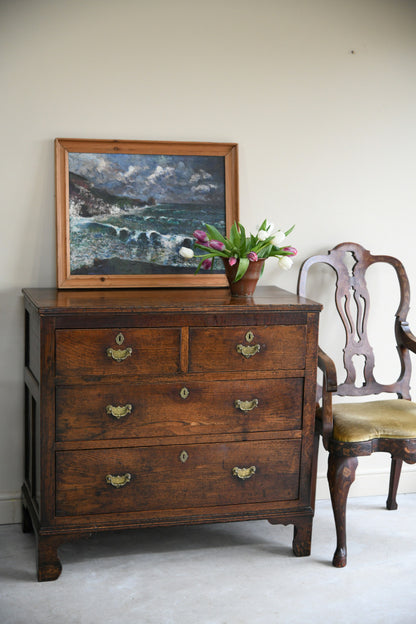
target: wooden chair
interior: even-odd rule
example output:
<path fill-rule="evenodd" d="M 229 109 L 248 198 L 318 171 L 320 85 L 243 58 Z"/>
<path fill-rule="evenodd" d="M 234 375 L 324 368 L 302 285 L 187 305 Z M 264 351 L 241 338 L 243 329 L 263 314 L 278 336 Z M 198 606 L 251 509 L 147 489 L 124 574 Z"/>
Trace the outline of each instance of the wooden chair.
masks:
<path fill-rule="evenodd" d="M 338 383 L 334 361 L 319 348 L 318 366 L 323 372 L 322 387 L 318 386 L 316 421 L 314 470 L 316 475 L 319 435 L 322 435 L 324 447 L 328 450 L 328 481 L 336 527 L 337 545 L 333 560 L 334 567 L 344 567 L 347 561 L 346 538 L 346 505 L 349 489 L 354 479 L 359 456 L 369 455 L 377 451 L 390 453 L 392 458 L 389 491 L 386 505 L 388 509 L 397 509 L 396 495 L 403 461 L 411 464 L 416 462 L 416 403 L 410 401 L 410 386 L 411 366 L 409 350 L 416 352 L 416 338 L 411 332 L 406 319 L 409 308 L 410 290 L 407 276 L 401 261 L 389 256 L 372 255 L 360 245 L 346 242 L 338 245 L 326 255 L 317 255 L 306 260 L 300 270 L 298 282 L 298 294 L 306 297 L 306 282 L 309 269 L 316 263 L 325 263 L 335 271 L 337 280 L 335 298 L 336 306 L 345 330 L 346 338 L 343 356 L 346 378 L 342 383 Z M 374 377 L 374 355 L 368 339 L 367 326 L 369 307 L 369 296 L 365 276 L 368 267 L 379 262 L 389 264 L 395 269 L 400 287 L 400 302 L 395 317 L 395 329 L 396 343 L 401 369 L 397 380 L 390 384 L 378 383 Z M 397 398 L 332 403 L 332 396 L 365 397 L 381 393 L 396 393 Z M 353 359 L 357 355 L 364 357 L 364 382 L 357 388 L 357 377 Z"/>

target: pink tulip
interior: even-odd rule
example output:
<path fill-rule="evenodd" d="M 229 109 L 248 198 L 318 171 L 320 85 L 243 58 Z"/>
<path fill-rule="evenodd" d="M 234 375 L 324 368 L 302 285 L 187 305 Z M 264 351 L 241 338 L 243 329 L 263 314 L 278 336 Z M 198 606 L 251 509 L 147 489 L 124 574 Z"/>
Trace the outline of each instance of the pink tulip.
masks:
<path fill-rule="evenodd" d="M 257 262 L 258 260 L 258 256 L 255 252 L 251 251 L 253 252 L 249 252 L 247 256 L 250 261 L 253 262 Z"/>
<path fill-rule="evenodd" d="M 205 270 L 207 270 L 211 269 L 212 263 L 212 258 L 206 258 L 202 263 L 201 268 Z"/>
<path fill-rule="evenodd" d="M 237 262 L 237 258 L 233 257 L 230 257 L 228 261 L 228 262 L 230 266 L 234 266 Z"/>
<path fill-rule="evenodd" d="M 201 230 L 195 230 L 193 234 L 193 235 L 197 240 L 198 243 L 203 243 L 208 241 L 208 236 L 206 232 Z"/>
<path fill-rule="evenodd" d="M 284 246 L 283 250 L 293 256 L 297 254 L 297 249 L 293 247 L 289 246 L 285 247 Z"/>
<path fill-rule="evenodd" d="M 225 245 L 221 242 L 216 240 L 212 240 L 209 242 L 209 246 L 213 249 L 218 251 L 222 251 L 225 249 Z"/>

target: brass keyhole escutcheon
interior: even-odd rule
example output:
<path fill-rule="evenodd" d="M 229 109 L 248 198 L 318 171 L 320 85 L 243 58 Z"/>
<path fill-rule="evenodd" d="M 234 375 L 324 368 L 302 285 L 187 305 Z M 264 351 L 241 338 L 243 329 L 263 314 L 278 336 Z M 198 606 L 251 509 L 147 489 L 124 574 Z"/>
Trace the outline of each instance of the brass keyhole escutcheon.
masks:
<path fill-rule="evenodd" d="M 251 343 L 253 341 L 254 337 L 254 333 L 252 331 L 248 331 L 245 336 L 246 341 L 249 343 Z"/>
<path fill-rule="evenodd" d="M 180 394 L 181 398 L 185 399 L 188 398 L 189 394 L 190 394 L 188 389 L 185 387 L 184 387 L 180 390 Z"/>
<path fill-rule="evenodd" d="M 185 463 L 189 457 L 188 453 L 184 450 L 183 450 L 180 455 L 180 459 L 182 463 Z"/>
<path fill-rule="evenodd" d="M 124 340 L 124 336 L 121 332 L 116 336 L 115 341 L 119 346 L 123 344 Z"/>

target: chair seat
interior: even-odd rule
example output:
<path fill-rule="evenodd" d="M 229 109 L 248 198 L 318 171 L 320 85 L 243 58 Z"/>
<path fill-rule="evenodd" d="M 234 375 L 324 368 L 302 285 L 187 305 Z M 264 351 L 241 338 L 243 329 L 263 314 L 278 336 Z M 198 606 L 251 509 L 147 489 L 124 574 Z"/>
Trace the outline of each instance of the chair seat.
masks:
<path fill-rule="evenodd" d="M 361 403 L 345 403 L 333 404 L 333 439 L 342 442 L 361 442 L 381 438 L 399 438 L 403 439 L 416 438 L 416 402 L 400 399 L 379 400 Z"/>

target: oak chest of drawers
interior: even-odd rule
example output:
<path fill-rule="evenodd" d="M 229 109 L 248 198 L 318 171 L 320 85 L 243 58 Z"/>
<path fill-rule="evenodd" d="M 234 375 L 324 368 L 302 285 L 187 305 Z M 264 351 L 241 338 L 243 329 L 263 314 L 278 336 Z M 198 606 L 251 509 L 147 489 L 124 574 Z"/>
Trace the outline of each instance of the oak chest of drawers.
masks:
<path fill-rule="evenodd" d="M 23 486 L 23 529 L 34 529 L 37 540 L 38 580 L 54 580 L 61 572 L 57 549 L 61 543 L 96 531 L 157 526 L 259 519 L 294 525 L 293 551 L 297 556 L 310 554 L 314 493 L 312 463 L 318 320 L 320 305 L 273 287 L 259 287 L 252 299 L 232 298 L 226 289 L 66 291 L 51 289 L 25 289 L 25 478 Z"/>

